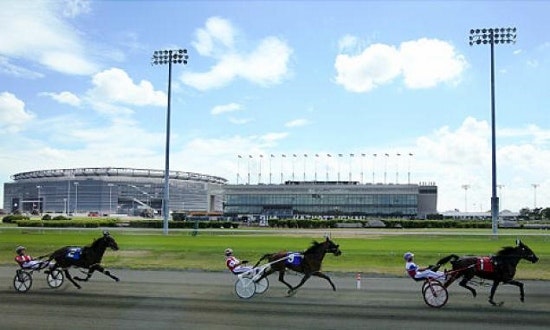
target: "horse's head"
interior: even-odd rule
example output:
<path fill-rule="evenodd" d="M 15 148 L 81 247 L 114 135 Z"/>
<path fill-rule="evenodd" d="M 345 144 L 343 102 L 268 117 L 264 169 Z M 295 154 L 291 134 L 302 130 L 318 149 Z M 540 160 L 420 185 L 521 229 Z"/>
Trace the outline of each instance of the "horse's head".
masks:
<path fill-rule="evenodd" d="M 110 234 L 108 231 L 105 231 L 104 230 L 102 239 L 106 247 L 111 248 L 111 249 L 116 251 L 119 250 L 118 244 L 117 244 L 115 240 Z"/>
<path fill-rule="evenodd" d="M 342 254 L 341 250 L 339 249 L 339 245 L 334 243 L 333 241 L 328 238 L 330 237 L 326 237 L 325 243 L 326 247 L 326 252 L 334 254 L 336 256 L 338 256 Z"/>
<path fill-rule="evenodd" d="M 535 254 L 529 247 L 519 240 L 517 240 L 516 243 L 516 249 L 518 254 L 521 258 L 525 259 L 534 263 L 538 262 L 539 259 Z"/>

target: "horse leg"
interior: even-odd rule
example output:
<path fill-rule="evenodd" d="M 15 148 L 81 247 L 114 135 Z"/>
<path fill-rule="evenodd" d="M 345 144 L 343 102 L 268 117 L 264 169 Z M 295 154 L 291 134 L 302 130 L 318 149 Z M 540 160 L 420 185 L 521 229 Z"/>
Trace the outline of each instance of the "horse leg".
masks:
<path fill-rule="evenodd" d="M 503 283 L 505 284 L 509 284 L 514 285 L 519 287 L 520 291 L 520 301 L 523 302 L 524 302 L 524 284 L 521 282 L 515 280 L 511 280 Z"/>
<path fill-rule="evenodd" d="M 68 271 L 68 269 L 64 269 L 64 272 L 67 279 L 75 286 L 79 289 L 81 289 L 81 286 L 77 283 L 76 283 Z"/>
<path fill-rule="evenodd" d="M 289 294 L 293 291 L 293 287 L 287 282 L 284 280 L 284 276 L 285 272 L 286 271 L 283 270 L 279 271 L 279 275 L 278 280 L 282 283 L 286 285 L 289 289 L 287 293 Z"/>
<path fill-rule="evenodd" d="M 305 273 L 302 279 L 299 284 L 292 288 L 291 286 L 291 288 L 288 292 L 289 295 L 293 295 L 297 290 L 299 288 L 310 278 L 312 274 L 308 273 Z"/>
<path fill-rule="evenodd" d="M 336 291 L 336 288 L 334 284 L 331 280 L 330 277 L 319 271 L 312 273 L 312 275 L 313 275 L 327 280 L 332 287 L 333 291 Z"/>
<path fill-rule="evenodd" d="M 473 295 L 475 298 L 477 295 L 477 293 L 475 289 L 467 284 L 473 277 L 473 275 L 465 275 L 461 281 L 460 280 L 459 285 L 469 290 Z"/>
<path fill-rule="evenodd" d="M 489 303 L 490 303 L 494 306 L 500 306 L 504 303 L 502 302 L 498 303 L 495 303 L 493 299 L 497 288 L 500 282 L 498 280 L 494 280 L 493 284 L 490 291 Z"/>
<path fill-rule="evenodd" d="M 107 270 L 105 270 L 103 266 L 98 265 L 97 268 L 97 270 L 109 277 L 118 282 L 120 281 L 119 278 L 113 275 Z"/>

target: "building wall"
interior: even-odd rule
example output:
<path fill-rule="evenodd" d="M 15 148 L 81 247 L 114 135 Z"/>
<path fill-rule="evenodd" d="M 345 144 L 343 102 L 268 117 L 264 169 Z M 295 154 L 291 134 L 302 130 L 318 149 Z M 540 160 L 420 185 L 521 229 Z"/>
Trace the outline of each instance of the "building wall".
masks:
<path fill-rule="evenodd" d="M 14 182 L 4 183 L 4 209 L 10 212 L 18 209 L 24 212 L 31 212 L 38 209 L 41 213 L 82 213 L 97 212 L 101 214 L 118 213 L 136 215 L 146 210 L 156 210 L 158 215 L 162 209 L 162 203 L 164 192 L 164 179 L 163 171 L 122 168 L 87 168 L 83 169 L 49 170 L 20 173 L 12 176 Z M 187 172 L 170 172 L 170 210 L 187 211 L 214 211 L 221 212 L 223 207 L 223 197 L 221 187 L 227 181 L 222 178 Z"/>
<path fill-rule="evenodd" d="M 338 216 L 344 215 L 353 216 L 387 216 L 424 217 L 428 214 L 437 213 L 437 187 L 432 186 L 432 189 L 422 189 L 417 185 L 405 184 L 401 185 L 365 184 L 360 184 L 356 182 L 299 182 L 291 181 L 281 185 L 276 184 L 262 185 L 225 185 L 225 199 L 224 214 L 230 216 L 250 215 L 265 216 L 290 217 L 301 214 L 323 216 L 329 215 Z"/>

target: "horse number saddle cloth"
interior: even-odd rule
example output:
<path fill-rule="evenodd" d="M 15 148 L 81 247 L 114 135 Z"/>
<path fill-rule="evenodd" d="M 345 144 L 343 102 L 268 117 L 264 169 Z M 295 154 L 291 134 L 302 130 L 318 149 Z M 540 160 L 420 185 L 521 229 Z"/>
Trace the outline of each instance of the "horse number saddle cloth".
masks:
<path fill-rule="evenodd" d="M 476 270 L 488 273 L 490 273 L 494 271 L 494 265 L 493 261 L 491 257 L 479 257 L 476 262 Z"/>
<path fill-rule="evenodd" d="M 70 248 L 68 251 L 66 256 L 68 259 L 79 260 L 81 255 L 82 250 L 80 247 L 76 247 L 74 248 Z"/>
<path fill-rule="evenodd" d="M 303 255 L 299 253 L 292 253 L 292 252 L 287 254 L 287 259 L 284 263 L 288 265 L 292 265 L 296 266 L 300 265 L 303 259 Z"/>

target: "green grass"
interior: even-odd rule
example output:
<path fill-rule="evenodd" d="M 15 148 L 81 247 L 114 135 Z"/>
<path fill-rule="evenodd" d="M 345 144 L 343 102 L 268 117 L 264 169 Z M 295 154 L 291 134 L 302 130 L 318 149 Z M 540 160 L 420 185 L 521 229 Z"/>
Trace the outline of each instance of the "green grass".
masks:
<path fill-rule="evenodd" d="M 387 231 L 379 230 L 359 231 L 360 235 L 354 234 L 350 231 L 331 230 L 333 240 L 340 245 L 343 254 L 338 257 L 327 255 L 323 264 L 323 270 L 333 272 L 360 272 L 366 274 L 381 274 L 399 276 L 404 276 L 403 253 L 410 250 L 415 253 L 417 263 L 421 265 L 432 264 L 443 256 L 452 253 L 460 255 L 487 255 L 495 253 L 502 247 L 514 245 L 517 236 L 533 249 L 540 259 L 536 265 L 523 260 L 518 267 L 517 277 L 525 279 L 541 279 L 550 280 L 550 235 L 531 231 L 500 231 L 501 236 L 496 240 L 485 230 L 451 230 Z M 223 250 L 227 247 L 232 247 L 237 257 L 248 260 L 254 264 L 263 254 L 281 250 L 302 251 L 308 247 L 313 239 L 323 240 L 323 231 L 306 231 L 296 232 L 290 230 L 283 232 L 266 229 L 252 232 L 244 230 L 232 231 L 205 231 L 194 237 L 188 231 L 172 231 L 166 236 L 158 231 L 136 231 L 112 230 L 112 234 L 116 239 L 120 247 L 119 251 L 107 251 L 104 260 L 104 265 L 115 268 L 150 269 L 200 269 L 214 271 L 224 270 Z M 17 245 L 25 245 L 28 252 L 34 256 L 47 254 L 62 246 L 71 245 L 83 246 L 88 244 L 101 235 L 101 230 L 50 230 L 10 228 L 0 227 L 0 264 L 17 265 L 13 262 L 14 250 Z"/>

